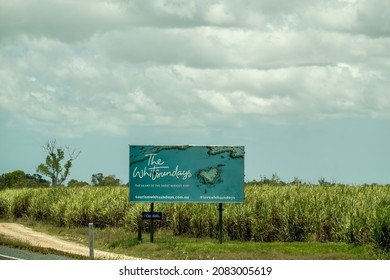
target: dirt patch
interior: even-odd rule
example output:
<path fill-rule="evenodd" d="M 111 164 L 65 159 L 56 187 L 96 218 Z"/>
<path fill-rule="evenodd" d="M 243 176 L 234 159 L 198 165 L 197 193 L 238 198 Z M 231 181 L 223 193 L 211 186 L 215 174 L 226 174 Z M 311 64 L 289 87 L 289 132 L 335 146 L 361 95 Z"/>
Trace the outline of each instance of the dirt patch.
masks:
<path fill-rule="evenodd" d="M 58 237 L 53 236 L 43 233 L 34 231 L 32 229 L 22 225 L 14 223 L 0 223 L 0 235 L 3 235 L 9 238 L 15 239 L 29 244 L 33 246 L 55 249 L 55 250 L 83 256 L 89 256 L 89 247 L 85 246 L 72 242 L 64 240 Z M 140 259 L 134 257 L 102 251 L 94 249 L 94 253 L 95 259 L 125 260 L 136 259 Z"/>

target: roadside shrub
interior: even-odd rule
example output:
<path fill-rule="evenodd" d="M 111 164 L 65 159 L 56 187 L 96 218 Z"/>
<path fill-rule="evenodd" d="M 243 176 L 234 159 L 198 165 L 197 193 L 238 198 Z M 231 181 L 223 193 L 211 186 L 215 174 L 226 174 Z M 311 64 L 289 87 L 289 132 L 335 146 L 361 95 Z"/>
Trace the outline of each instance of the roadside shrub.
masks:
<path fill-rule="evenodd" d="M 384 211 L 377 213 L 376 220 L 374 221 L 373 232 L 373 241 L 380 250 L 387 253 L 390 252 L 390 206 L 387 206 Z"/>
<path fill-rule="evenodd" d="M 390 251 L 390 188 L 376 185 L 358 186 L 311 186 L 307 185 L 269 186 L 265 184 L 246 184 L 245 189 L 245 202 L 241 204 L 223 204 L 223 234 L 225 239 L 268 242 L 279 241 L 292 241 L 345 242 L 355 244 L 370 243 L 385 251 Z M 58 226 L 86 226 L 92 221 L 96 227 L 114 226 L 126 228 L 129 232 L 148 231 L 150 226 L 149 221 L 141 221 L 142 211 L 150 211 L 150 203 L 132 203 L 128 201 L 128 189 L 121 187 L 97 187 L 87 186 L 80 188 L 61 187 L 57 188 L 42 188 L 8 189 L 0 191 L 0 217 L 4 219 L 12 219 L 24 217 Z M 155 211 L 163 213 L 163 220 L 154 222 L 155 229 L 171 230 L 175 235 L 186 235 L 198 238 L 207 237 L 218 238 L 218 203 L 155 203 Z"/>
<path fill-rule="evenodd" d="M 4 218 L 7 217 L 8 202 L 7 202 L 5 197 L 4 196 L 0 196 L 0 218 Z"/>
<path fill-rule="evenodd" d="M 10 195 L 8 203 L 9 203 L 8 208 L 8 217 L 11 218 L 20 218 L 27 215 L 30 203 L 31 195 L 30 191 L 26 189 L 19 189 L 17 190 L 8 192 Z"/>

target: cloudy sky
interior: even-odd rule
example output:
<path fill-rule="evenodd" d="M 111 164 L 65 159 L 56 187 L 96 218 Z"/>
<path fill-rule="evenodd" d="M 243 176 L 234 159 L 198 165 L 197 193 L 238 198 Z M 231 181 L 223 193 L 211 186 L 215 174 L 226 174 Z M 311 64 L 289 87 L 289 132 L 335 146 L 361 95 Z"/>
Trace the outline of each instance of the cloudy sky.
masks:
<path fill-rule="evenodd" d="M 68 145 L 82 151 L 71 172 L 70 178 L 90 182 L 92 174 L 101 172 L 105 175 L 114 174 L 124 182 L 128 182 L 128 144 L 206 144 L 245 145 L 245 174 L 248 181 L 277 173 L 284 181 L 291 181 L 295 177 L 315 183 L 321 178 L 331 181 L 356 184 L 377 182 L 390 184 L 390 0 L 333 0 L 191 1 L 165 0 L 145 1 L 105 0 L 83 1 L 53 0 L 1 0 L 0 5 L 0 174 L 19 169 L 32 174 L 45 157 L 42 147 L 48 140 L 56 139 L 59 145 Z"/>

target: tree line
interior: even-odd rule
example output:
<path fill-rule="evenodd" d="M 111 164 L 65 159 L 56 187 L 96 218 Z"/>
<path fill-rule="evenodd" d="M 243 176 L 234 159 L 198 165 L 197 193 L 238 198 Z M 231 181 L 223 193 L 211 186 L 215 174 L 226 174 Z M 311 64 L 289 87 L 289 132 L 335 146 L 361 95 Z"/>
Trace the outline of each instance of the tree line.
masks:
<path fill-rule="evenodd" d="M 64 147 L 58 146 L 55 139 L 46 143 L 43 147 L 46 156 L 45 161 L 37 166 L 35 174 L 27 174 L 21 170 L 14 171 L 0 175 L 0 189 L 32 187 L 64 186 L 64 183 L 69 176 L 74 162 L 82 152 L 75 149 L 72 149 L 67 146 Z M 290 182 L 284 182 L 275 172 L 269 179 L 265 176 L 260 176 L 260 180 L 254 180 L 248 183 L 260 186 L 284 186 L 288 185 L 293 186 L 325 186 L 327 187 L 345 185 L 333 181 L 329 182 L 323 178 L 319 179 L 317 184 L 306 182 L 296 177 Z M 68 187 L 97 186 L 126 186 L 129 184 L 122 184 L 118 178 L 114 175 L 105 176 L 101 173 L 92 174 L 90 183 L 83 181 L 79 181 L 75 179 L 71 179 L 67 184 Z M 372 182 L 371 186 L 380 185 Z"/>
<path fill-rule="evenodd" d="M 67 146 L 63 147 L 59 146 L 58 145 L 55 139 L 47 142 L 43 147 L 43 149 L 46 155 L 45 161 L 37 166 L 35 174 L 27 174 L 21 170 L 17 170 L 7 173 L 2 174 L 0 177 L 0 189 L 17 188 L 23 188 L 30 187 L 34 188 L 39 187 L 60 186 L 64 186 L 64 183 L 69 176 L 73 162 L 77 159 L 81 152 L 75 149 L 72 149 Z M 75 179 L 71 179 L 67 184 L 68 187 L 95 186 L 118 186 L 122 185 L 119 179 L 114 175 L 105 176 L 101 173 L 92 174 L 91 182 L 79 181 Z"/>
<path fill-rule="evenodd" d="M 45 179 L 39 174 L 28 174 L 21 170 L 16 170 L 11 172 L 5 173 L 0 175 L 0 190 L 4 189 L 25 188 L 33 188 L 48 187 L 53 186 L 50 181 Z M 101 173 L 92 174 L 91 182 L 81 181 L 74 179 L 69 180 L 68 184 L 56 185 L 57 186 L 77 187 L 92 186 L 126 186 L 129 184 L 122 184 L 120 180 L 114 175 L 108 175 L 106 176 Z"/>

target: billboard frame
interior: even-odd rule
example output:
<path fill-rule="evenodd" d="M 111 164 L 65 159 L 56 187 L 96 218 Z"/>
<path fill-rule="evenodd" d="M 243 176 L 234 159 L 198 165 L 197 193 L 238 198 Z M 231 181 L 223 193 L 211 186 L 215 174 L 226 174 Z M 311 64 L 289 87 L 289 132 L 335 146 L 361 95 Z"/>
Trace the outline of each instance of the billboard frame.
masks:
<path fill-rule="evenodd" d="M 129 145 L 129 202 L 151 202 L 174 203 L 178 202 L 223 203 L 244 203 L 244 163 L 245 147 L 229 145 Z"/>

